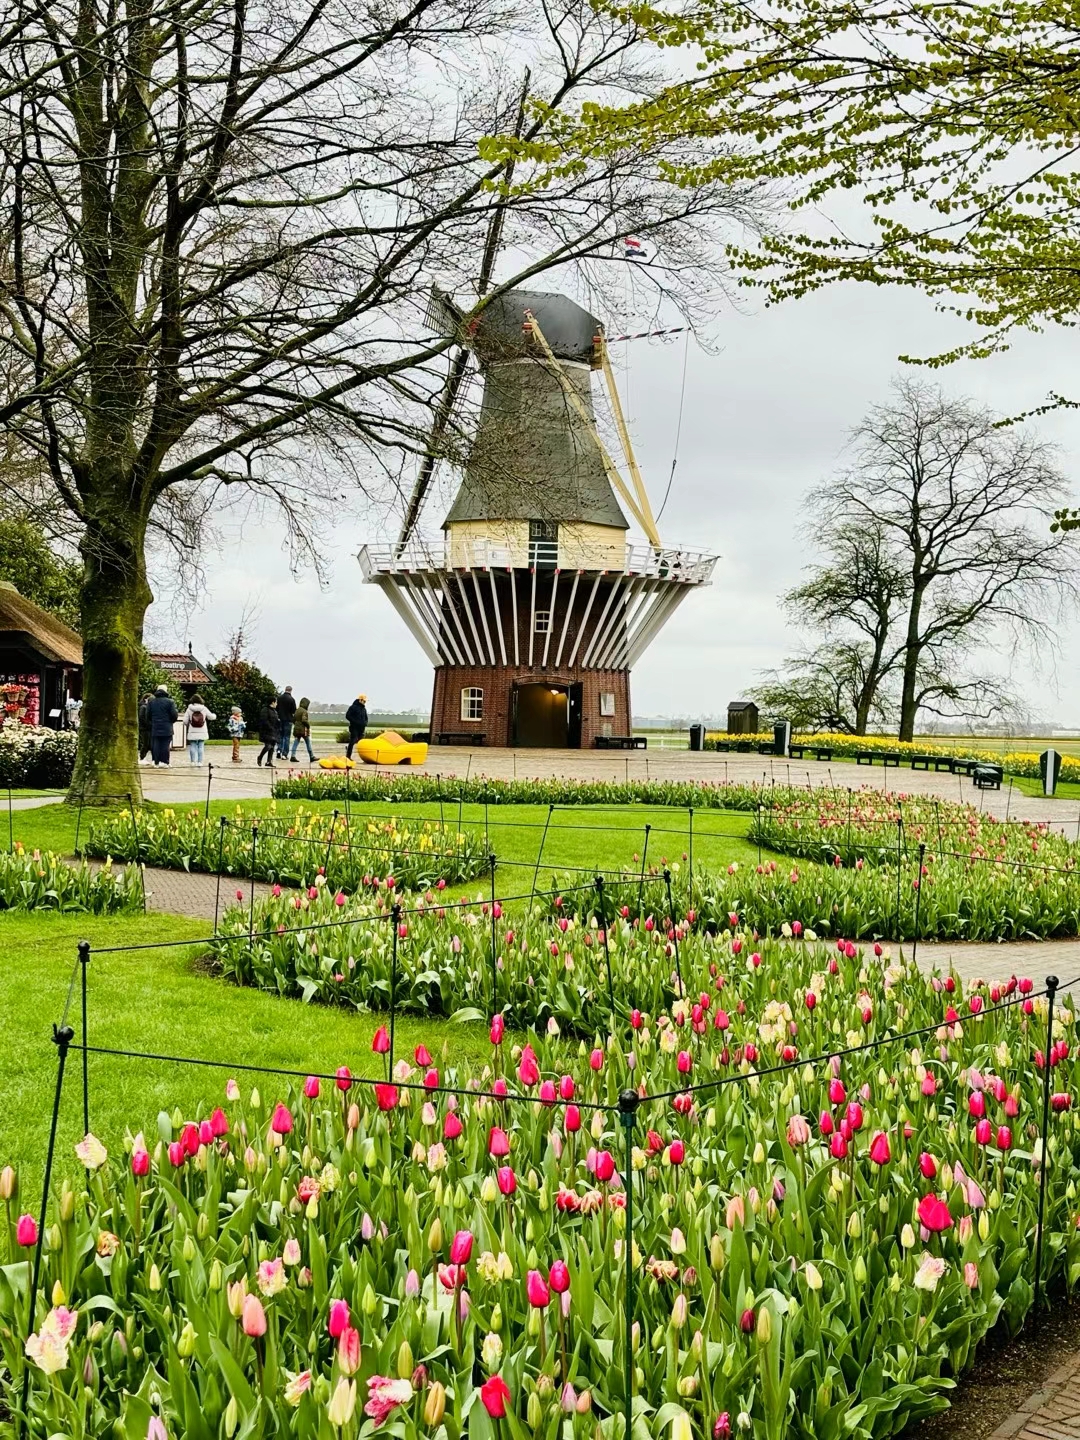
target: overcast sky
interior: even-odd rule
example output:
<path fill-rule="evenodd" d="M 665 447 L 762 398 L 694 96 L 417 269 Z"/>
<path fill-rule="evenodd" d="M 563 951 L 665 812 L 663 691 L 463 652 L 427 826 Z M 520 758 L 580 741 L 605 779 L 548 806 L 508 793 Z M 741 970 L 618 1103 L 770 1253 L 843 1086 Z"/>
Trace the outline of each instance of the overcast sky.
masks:
<path fill-rule="evenodd" d="M 635 714 L 716 714 L 794 646 L 775 601 L 815 557 L 814 538 L 799 521 L 802 498 L 838 463 L 849 430 L 870 406 L 885 399 L 901 353 L 932 354 L 969 332 L 915 293 L 848 284 L 771 310 L 752 300 L 741 313 L 723 309 L 711 332 L 718 354 L 689 351 L 684 415 L 675 481 L 660 527 L 665 543 L 713 549 L 721 556 L 711 587 L 690 595 L 633 672 L 632 701 Z M 429 705 L 431 668 L 380 590 L 363 584 L 355 555 L 362 542 L 395 534 L 398 517 L 384 513 L 338 531 L 328 587 L 321 590 L 311 574 L 294 579 L 274 525 L 245 526 L 241 542 L 229 526 L 221 552 L 207 557 L 205 595 L 187 616 L 164 596 L 147 619 L 154 646 L 172 648 L 190 639 L 198 656 L 215 656 L 247 600 L 258 604 L 252 656 L 279 681 L 317 700 L 340 702 L 364 688 L 374 708 Z M 1024 337 L 1005 355 L 929 373 L 947 388 L 1012 414 L 1041 402 L 1051 388 L 1080 399 L 1080 372 L 1074 331 Z M 679 401 L 683 338 L 668 343 L 640 341 L 615 353 L 636 448 L 655 507 L 659 506 L 670 471 Z M 1036 712 L 1067 727 L 1080 726 L 1080 679 L 1075 661 L 1080 625 L 1062 635 L 1062 654 L 1054 678 L 999 656 L 995 668 L 1009 674 Z M 1039 422 L 1043 433 L 1061 446 L 1061 464 L 1076 495 L 1080 456 L 1080 412 L 1065 411 Z M 443 518 L 434 505 L 428 528 Z"/>

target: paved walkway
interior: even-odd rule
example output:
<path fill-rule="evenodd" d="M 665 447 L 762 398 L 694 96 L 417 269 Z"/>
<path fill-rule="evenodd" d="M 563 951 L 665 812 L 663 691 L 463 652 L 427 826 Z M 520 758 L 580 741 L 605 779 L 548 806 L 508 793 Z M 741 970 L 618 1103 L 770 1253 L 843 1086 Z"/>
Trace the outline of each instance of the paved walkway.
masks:
<path fill-rule="evenodd" d="M 1005 1419 L 993 1433 L 989 1440 L 1080 1440 L 1080 1354 L 1076 1354 L 1051 1375 L 1017 1412 Z"/>

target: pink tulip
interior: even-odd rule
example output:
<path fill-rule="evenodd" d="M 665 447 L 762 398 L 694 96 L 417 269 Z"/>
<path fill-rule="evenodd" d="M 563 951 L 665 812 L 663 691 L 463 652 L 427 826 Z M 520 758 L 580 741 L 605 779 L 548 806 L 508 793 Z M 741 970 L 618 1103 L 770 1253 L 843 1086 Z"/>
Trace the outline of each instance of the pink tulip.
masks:
<path fill-rule="evenodd" d="M 505 1032 L 505 1022 L 502 1013 L 493 1016 L 491 1022 L 489 1035 L 490 1041 L 493 1045 L 497 1045 L 501 1043 Z"/>
<path fill-rule="evenodd" d="M 808 1143 L 811 1137 L 811 1133 L 809 1125 L 805 1118 L 800 1114 L 796 1114 L 789 1119 L 787 1129 L 787 1135 L 788 1143 L 794 1147 Z"/>
<path fill-rule="evenodd" d="M 933 1156 L 926 1152 L 922 1152 L 919 1157 L 918 1161 L 920 1172 L 924 1178 L 931 1179 L 935 1177 L 937 1173 L 937 1163 Z"/>
<path fill-rule="evenodd" d="M 425 1069 L 433 1063 L 432 1057 L 424 1044 L 421 1043 L 415 1047 L 414 1054 L 414 1062 L 418 1069 Z"/>
<path fill-rule="evenodd" d="M 540 1076 L 539 1068 L 535 1054 L 530 1044 L 526 1044 L 522 1051 L 517 1071 L 518 1077 L 521 1084 L 526 1087 L 530 1087 L 538 1083 Z"/>
<path fill-rule="evenodd" d="M 555 1261 L 550 1268 L 548 1280 L 552 1290 L 559 1294 L 564 1294 L 570 1287 L 570 1274 L 566 1262 L 560 1259 Z"/>
<path fill-rule="evenodd" d="M 544 1308 L 550 1303 L 550 1293 L 548 1285 L 538 1270 L 530 1270 L 527 1275 L 526 1288 L 527 1297 L 530 1305 L 536 1308 Z"/>
<path fill-rule="evenodd" d="M 38 1224 L 31 1214 L 24 1214 L 18 1218 L 16 1226 L 16 1239 L 19 1246 L 28 1248 L 36 1245 L 38 1237 Z"/>
<path fill-rule="evenodd" d="M 290 1110 L 282 1103 L 278 1103 L 274 1111 L 271 1123 L 271 1128 L 274 1133 L 281 1136 L 289 1134 L 294 1126 Z"/>
<path fill-rule="evenodd" d="M 168 1153 L 169 1159 L 172 1165 L 177 1168 L 183 1165 L 187 1157 L 182 1142 L 177 1140 L 170 1143 L 168 1147 Z"/>
<path fill-rule="evenodd" d="M 227 1134 L 229 1129 L 229 1123 L 226 1115 L 220 1107 L 216 1107 L 211 1114 L 209 1122 L 212 1137 L 220 1138 Z"/>
<path fill-rule="evenodd" d="M 509 1138 L 504 1129 L 493 1125 L 489 1134 L 489 1154 L 494 1158 L 500 1158 L 509 1154 L 510 1149 Z"/>
<path fill-rule="evenodd" d="M 557 1094 L 554 1081 L 548 1079 L 541 1083 L 539 1091 L 539 1098 L 541 1102 L 546 1105 L 555 1105 Z"/>
<path fill-rule="evenodd" d="M 813 991 L 808 991 L 805 996 L 805 1006 L 809 1011 L 813 1011 L 816 1006 L 817 998 Z"/>
<path fill-rule="evenodd" d="M 145 1177 L 149 1173 L 150 1165 L 150 1157 L 148 1152 L 144 1149 L 133 1150 L 131 1157 L 131 1170 L 134 1177 L 139 1178 Z"/>
<path fill-rule="evenodd" d="M 847 1157 L 848 1151 L 848 1144 L 847 1140 L 842 1133 L 837 1132 L 833 1134 L 830 1143 L 830 1153 L 832 1157 L 837 1160 L 841 1160 Z"/>
<path fill-rule="evenodd" d="M 349 1307 L 346 1301 L 342 1299 L 335 1299 L 330 1301 L 328 1313 L 328 1332 L 331 1338 L 338 1339 L 350 1323 L 350 1316 Z"/>
<path fill-rule="evenodd" d="M 467 1265 L 471 1257 L 474 1240 L 472 1232 L 465 1230 L 459 1230 L 455 1234 L 451 1243 L 450 1254 L 450 1263 L 457 1266 Z"/>
<path fill-rule="evenodd" d="M 982 1118 L 986 1112 L 986 1107 L 985 1096 L 981 1090 L 976 1090 L 969 1097 L 968 1107 L 970 1116 L 977 1119 Z"/>
<path fill-rule="evenodd" d="M 681 1139 L 677 1138 L 672 1140 L 668 1151 L 670 1160 L 673 1165 L 681 1165 L 685 1159 L 685 1148 L 684 1143 Z"/>
<path fill-rule="evenodd" d="M 337 1068 L 336 1073 L 336 1086 L 339 1091 L 346 1092 L 350 1089 L 352 1082 L 351 1072 L 348 1066 L 343 1065 Z"/>
<path fill-rule="evenodd" d="M 575 1092 L 575 1084 L 573 1078 L 569 1075 L 565 1075 L 561 1077 L 559 1085 L 559 1096 L 564 1101 L 569 1101 L 573 1099 Z"/>
<path fill-rule="evenodd" d="M 339 1368 L 344 1375 L 349 1376 L 354 1375 L 359 1368 L 361 1357 L 361 1349 L 360 1336 L 358 1330 L 348 1324 L 342 1332 L 338 1340 L 338 1362 Z"/>
<path fill-rule="evenodd" d="M 303 1093 L 306 1099 L 315 1099 L 319 1097 L 320 1091 L 320 1082 L 317 1076 L 308 1076 L 305 1080 L 303 1088 Z"/>
<path fill-rule="evenodd" d="M 590 1067 L 595 1073 L 602 1069 L 604 1057 L 603 1052 L 600 1048 L 594 1048 L 590 1054 L 589 1061 Z"/>
<path fill-rule="evenodd" d="M 935 1194 L 931 1193 L 921 1199 L 918 1206 L 918 1215 L 920 1222 L 929 1232 L 941 1232 L 952 1227 L 953 1221 L 946 1203 Z"/>
<path fill-rule="evenodd" d="M 726 1031 L 730 1026 L 730 1019 L 726 1011 L 722 1009 L 718 1009 L 715 1014 L 713 1023 L 715 1028 L 722 1031 Z"/>
<path fill-rule="evenodd" d="M 996 1140 L 997 1148 L 1003 1151 L 1009 1150 L 1012 1145 L 1012 1134 L 1011 1130 L 1008 1126 L 1002 1125 L 997 1129 Z"/>
<path fill-rule="evenodd" d="M 499 1167 L 496 1173 L 497 1185 L 502 1195 L 509 1196 L 515 1192 L 517 1187 L 515 1172 L 510 1165 Z"/>
<path fill-rule="evenodd" d="M 460 1119 L 455 1112 L 449 1112 L 446 1116 L 444 1121 L 443 1132 L 444 1139 L 449 1140 L 453 1140 L 457 1138 L 461 1135 L 463 1127 Z"/>
<path fill-rule="evenodd" d="M 688 1074 L 692 1067 L 692 1059 L 690 1053 L 685 1050 L 680 1050 L 677 1056 L 677 1069 L 679 1074 Z"/>
<path fill-rule="evenodd" d="M 390 1046 L 389 1032 L 385 1026 L 380 1026 L 376 1031 L 373 1037 L 371 1047 L 373 1052 L 377 1054 L 384 1054 L 389 1052 Z"/>
<path fill-rule="evenodd" d="M 863 1112 L 862 1107 L 857 1101 L 853 1101 L 848 1104 L 846 1112 L 846 1119 L 852 1130 L 856 1131 L 860 1129 L 863 1123 Z"/>
<path fill-rule="evenodd" d="M 921 1083 L 921 1092 L 923 1096 L 928 1098 L 933 1096 L 936 1092 L 937 1086 L 936 1079 L 931 1073 L 927 1072 Z"/>
<path fill-rule="evenodd" d="M 845 1087 L 840 1079 L 835 1077 L 830 1083 L 828 1093 L 830 1104 L 834 1106 L 842 1104 L 846 1101 L 847 1096 Z"/>
<path fill-rule="evenodd" d="M 244 1333 L 250 1337 L 257 1338 L 264 1336 L 267 1329 L 267 1321 L 265 1311 L 261 1302 L 255 1295 L 248 1295 L 244 1301 L 241 1320 Z"/>
<path fill-rule="evenodd" d="M 213 1142 L 214 1136 L 209 1120 L 203 1120 L 199 1126 L 199 1139 L 201 1145 L 209 1145 Z"/>
<path fill-rule="evenodd" d="M 566 1106 L 565 1119 L 565 1127 L 568 1133 L 574 1133 L 580 1130 L 582 1121 L 580 1108 L 575 1104 L 570 1104 Z"/>
<path fill-rule="evenodd" d="M 984 1117 L 977 1122 L 974 1131 L 975 1142 L 981 1146 L 989 1145 L 992 1137 L 992 1129 L 990 1121 Z"/>
<path fill-rule="evenodd" d="M 596 1178 L 602 1183 L 610 1182 L 615 1172 L 615 1163 L 614 1158 L 608 1150 L 602 1150 L 596 1156 Z"/>
<path fill-rule="evenodd" d="M 834 1122 L 831 1113 L 826 1110 L 821 1112 L 819 1119 L 819 1130 L 823 1138 L 831 1135 L 834 1129 Z"/>

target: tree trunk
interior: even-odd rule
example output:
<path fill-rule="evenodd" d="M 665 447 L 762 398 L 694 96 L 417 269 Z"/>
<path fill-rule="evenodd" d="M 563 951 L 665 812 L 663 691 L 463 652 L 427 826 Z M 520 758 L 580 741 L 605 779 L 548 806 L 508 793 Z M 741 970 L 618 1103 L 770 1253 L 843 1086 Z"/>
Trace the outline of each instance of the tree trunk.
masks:
<path fill-rule="evenodd" d="M 919 623 L 925 582 L 916 582 L 913 586 L 909 610 L 902 679 L 899 734 L 899 741 L 912 741 L 918 708 L 917 688 L 919 663 L 921 656 L 921 644 L 919 634 Z"/>
<path fill-rule="evenodd" d="M 104 802 L 128 797 L 141 798 L 137 729 L 138 684 L 144 615 L 153 598 L 146 576 L 144 552 L 145 529 L 135 516 L 117 526 L 115 515 L 99 522 L 90 514 L 81 546 L 85 570 L 80 599 L 84 661 L 82 709 L 75 768 L 68 802 Z"/>

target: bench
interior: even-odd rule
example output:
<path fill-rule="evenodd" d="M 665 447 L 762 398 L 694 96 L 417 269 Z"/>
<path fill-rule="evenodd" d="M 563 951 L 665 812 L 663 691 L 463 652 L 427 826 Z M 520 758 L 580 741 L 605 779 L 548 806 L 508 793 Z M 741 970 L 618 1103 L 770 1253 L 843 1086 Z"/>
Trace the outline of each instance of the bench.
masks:
<path fill-rule="evenodd" d="M 789 757 L 802 759 L 808 750 L 812 752 L 818 761 L 827 762 L 831 761 L 833 757 L 833 750 L 828 747 L 800 744 L 791 744 L 789 748 Z"/>
<path fill-rule="evenodd" d="M 886 768 L 890 767 L 899 768 L 903 757 L 897 752 L 886 752 L 860 751 L 855 754 L 856 763 L 873 765 L 876 759 L 880 759 Z"/>
<path fill-rule="evenodd" d="M 971 777 L 978 767 L 980 762 L 958 758 L 954 758 L 951 762 L 952 772 L 959 775 Z"/>
<path fill-rule="evenodd" d="M 473 731 L 465 732 L 444 731 L 433 733 L 431 742 L 437 745 L 452 746 L 484 745 L 486 740 L 486 733 Z"/>
<path fill-rule="evenodd" d="M 647 748 L 647 736 L 597 735 L 593 741 L 594 748 L 626 750 Z"/>
<path fill-rule="evenodd" d="M 1001 790 L 1003 775 L 1003 767 L 993 764 L 979 763 L 974 765 L 971 777 L 976 788 L 983 790 Z"/>

